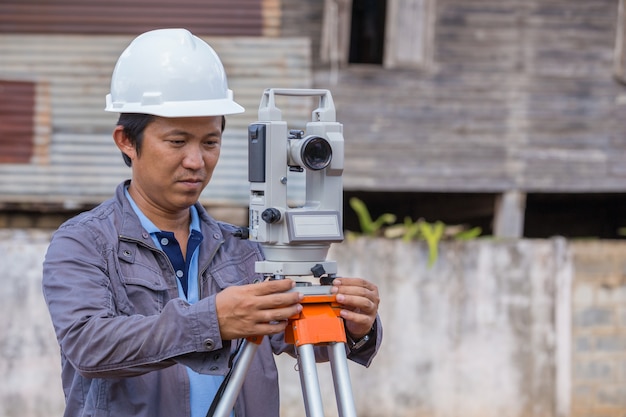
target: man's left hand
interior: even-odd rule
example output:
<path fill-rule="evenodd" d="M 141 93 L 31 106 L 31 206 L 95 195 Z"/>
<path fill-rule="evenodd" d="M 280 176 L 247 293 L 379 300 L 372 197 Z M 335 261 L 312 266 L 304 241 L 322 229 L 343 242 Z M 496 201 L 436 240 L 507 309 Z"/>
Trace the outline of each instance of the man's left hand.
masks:
<path fill-rule="evenodd" d="M 342 309 L 340 313 L 342 318 L 344 318 L 347 332 L 355 339 L 360 339 L 369 333 L 377 316 L 378 308 L 380 300 L 377 286 L 361 278 L 349 278 L 341 277 L 334 280 L 332 291 L 336 296 L 337 302 L 341 305 Z"/>

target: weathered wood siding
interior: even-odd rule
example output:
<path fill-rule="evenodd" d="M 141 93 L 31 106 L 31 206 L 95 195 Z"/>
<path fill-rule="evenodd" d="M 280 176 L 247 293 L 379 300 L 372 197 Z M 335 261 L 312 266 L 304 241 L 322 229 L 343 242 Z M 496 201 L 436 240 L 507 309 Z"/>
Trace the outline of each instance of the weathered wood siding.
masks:
<path fill-rule="evenodd" d="M 321 29 L 324 7 L 324 0 L 280 0 L 281 15 L 280 24 L 280 37 L 308 37 L 311 41 L 310 50 L 318 53 L 312 55 L 312 66 L 315 67 L 319 65 L 319 51 L 321 36 Z"/>
<path fill-rule="evenodd" d="M 436 0 L 432 69 L 386 70 L 380 67 L 351 65 L 338 71 L 336 84 L 331 71 L 317 70 L 315 80 L 316 86 L 332 89 L 339 121 L 345 124 L 346 157 L 345 184 L 349 190 L 472 192 L 518 190 L 530 192 L 589 192 L 626 191 L 626 88 L 613 78 L 613 54 L 616 43 L 618 0 L 570 1 L 522 0 L 494 1 Z"/>

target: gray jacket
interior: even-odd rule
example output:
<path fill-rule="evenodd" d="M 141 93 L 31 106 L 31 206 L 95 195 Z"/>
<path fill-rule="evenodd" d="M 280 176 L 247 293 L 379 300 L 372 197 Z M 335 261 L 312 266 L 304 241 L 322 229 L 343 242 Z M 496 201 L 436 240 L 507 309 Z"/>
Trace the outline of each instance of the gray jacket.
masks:
<path fill-rule="evenodd" d="M 234 236 L 236 227 L 213 220 L 200 204 L 196 204 L 200 217 L 203 240 L 199 258 L 199 275 L 200 301 L 192 306 L 179 298 L 174 271 L 165 253 L 155 247 L 124 195 L 124 184 L 119 184 L 115 197 L 99 206 L 68 221 L 54 234 L 44 262 L 43 290 L 61 350 L 63 388 L 66 400 L 65 416 L 121 416 L 172 417 L 190 415 L 189 384 L 185 365 L 201 373 L 226 375 L 234 345 L 221 339 L 216 313 L 215 294 L 228 286 L 248 284 L 260 278 L 254 271 L 254 263 L 264 257 L 258 245 Z M 293 346 L 284 343 L 282 335 L 265 338 L 256 354 L 235 407 L 236 417 L 277 417 L 279 413 L 278 379 L 273 355 L 285 352 L 293 354 Z M 382 330 L 377 319 L 376 336 L 357 351 L 349 352 L 349 358 L 368 367 L 380 344 Z M 327 359 L 318 352 L 318 360 Z"/>

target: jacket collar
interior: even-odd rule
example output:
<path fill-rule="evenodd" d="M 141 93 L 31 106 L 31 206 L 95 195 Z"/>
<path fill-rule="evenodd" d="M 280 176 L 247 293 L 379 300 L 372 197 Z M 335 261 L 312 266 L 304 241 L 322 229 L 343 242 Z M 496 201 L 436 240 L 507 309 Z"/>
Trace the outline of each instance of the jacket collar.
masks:
<path fill-rule="evenodd" d="M 124 192 L 125 188 L 130 184 L 130 180 L 127 180 L 117 186 L 115 194 L 115 198 L 122 210 L 122 220 L 119 232 L 119 238 L 123 240 L 135 240 L 158 251 L 148 232 L 144 230 L 139 219 L 133 209 Z M 219 247 L 224 241 L 223 231 L 218 222 L 210 216 L 198 201 L 194 205 L 197 210 L 200 220 L 200 227 L 203 238 L 203 250 L 200 251 L 199 263 L 200 269 L 207 263 Z"/>

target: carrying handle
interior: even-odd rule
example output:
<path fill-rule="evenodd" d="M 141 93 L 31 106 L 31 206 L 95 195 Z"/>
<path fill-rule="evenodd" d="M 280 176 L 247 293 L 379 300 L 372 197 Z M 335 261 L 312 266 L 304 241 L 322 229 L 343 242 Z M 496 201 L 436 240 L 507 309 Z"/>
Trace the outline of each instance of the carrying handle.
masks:
<path fill-rule="evenodd" d="M 276 107 L 275 100 L 275 95 L 288 96 L 311 97 L 320 96 L 319 107 L 312 111 L 311 121 L 316 122 L 336 122 L 336 114 L 333 100 L 330 91 L 325 89 L 291 89 L 269 88 L 264 91 L 258 111 L 259 121 L 282 121 L 282 113 L 280 109 Z"/>

